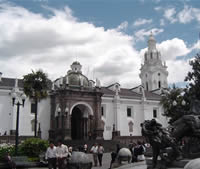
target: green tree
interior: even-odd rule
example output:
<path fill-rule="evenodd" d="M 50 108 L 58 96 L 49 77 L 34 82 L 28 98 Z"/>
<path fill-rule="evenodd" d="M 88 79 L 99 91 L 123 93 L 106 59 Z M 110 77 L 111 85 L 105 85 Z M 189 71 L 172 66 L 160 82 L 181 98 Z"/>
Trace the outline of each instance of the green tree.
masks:
<path fill-rule="evenodd" d="M 34 136 L 37 137 L 37 117 L 38 111 L 37 113 L 38 106 L 38 102 L 42 99 L 46 98 L 47 96 L 48 85 L 49 79 L 48 79 L 46 74 L 41 70 L 39 70 L 35 72 L 32 69 L 32 73 L 30 73 L 26 75 L 25 74 L 23 78 L 24 88 L 24 92 L 29 98 L 34 100 L 35 104 L 35 127 Z"/>
<path fill-rule="evenodd" d="M 187 86 L 187 91 L 188 97 L 189 97 L 191 101 L 195 99 L 200 100 L 200 54 L 197 54 L 194 59 L 189 62 L 189 63 L 192 67 L 192 71 L 188 72 L 188 73 L 185 79 L 186 82 L 189 82 L 189 86 Z"/>
<path fill-rule="evenodd" d="M 169 124 L 175 121 L 184 115 L 188 110 L 188 105 L 185 96 L 185 89 L 179 88 L 178 88 L 174 85 L 170 90 L 163 95 L 161 99 L 160 104 L 162 104 L 164 109 L 164 115 L 170 118 Z"/>

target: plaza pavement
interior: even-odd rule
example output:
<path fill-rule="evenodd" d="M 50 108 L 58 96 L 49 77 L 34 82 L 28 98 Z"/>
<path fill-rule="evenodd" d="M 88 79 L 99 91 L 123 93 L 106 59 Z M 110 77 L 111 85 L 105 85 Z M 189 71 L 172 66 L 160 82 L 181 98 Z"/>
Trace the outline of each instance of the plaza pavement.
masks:
<path fill-rule="evenodd" d="M 92 169 L 108 169 L 110 166 L 111 157 L 110 153 L 104 153 L 102 162 L 102 166 L 92 167 Z M 146 165 L 145 165 L 142 163 L 136 163 L 133 165 L 131 165 L 131 168 L 125 168 L 128 169 L 146 169 Z M 92 155 L 93 154 L 88 154 L 90 159 L 93 160 Z M 33 169 L 49 169 L 47 168 L 30 168 Z M 182 169 L 180 168 L 169 168 L 172 169 Z M 128 164 L 127 164 L 128 166 L 127 167 L 130 165 Z M 125 167 L 120 168 L 122 169 Z"/>

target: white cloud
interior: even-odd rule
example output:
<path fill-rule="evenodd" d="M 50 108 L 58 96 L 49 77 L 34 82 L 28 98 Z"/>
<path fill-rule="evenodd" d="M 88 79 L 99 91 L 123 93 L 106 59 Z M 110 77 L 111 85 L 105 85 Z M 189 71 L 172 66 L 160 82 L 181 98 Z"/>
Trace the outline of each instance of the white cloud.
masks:
<path fill-rule="evenodd" d="M 191 70 L 191 66 L 189 64 L 189 60 L 168 60 L 166 63 L 168 67 L 169 76 L 168 77 L 168 82 L 172 84 L 173 83 L 183 82 L 189 70 L 190 72 Z"/>
<path fill-rule="evenodd" d="M 135 26 L 139 26 L 152 23 L 152 19 L 144 19 L 140 18 L 136 20 L 133 24 Z"/>
<path fill-rule="evenodd" d="M 176 38 L 172 38 L 174 39 L 164 41 L 161 43 L 157 45 L 157 48 L 161 51 L 162 55 L 163 56 L 165 60 L 174 60 L 178 57 L 180 56 L 184 56 L 190 53 L 191 51 L 186 45 L 184 41 L 182 39 Z"/>
<path fill-rule="evenodd" d="M 174 23 L 178 22 L 184 24 L 189 23 L 193 20 L 197 20 L 195 21 L 200 22 L 200 10 L 199 8 L 195 8 L 191 6 L 185 5 L 184 4 L 184 8 L 182 10 L 178 11 L 177 12 L 175 8 L 171 8 L 165 9 L 161 7 L 155 7 L 154 9 L 157 11 L 164 11 L 164 14 L 163 15 L 166 20 L 170 21 L 170 23 Z"/>
<path fill-rule="evenodd" d="M 117 31 L 121 31 L 126 30 L 128 26 L 128 22 L 126 21 L 122 22 L 116 29 Z"/>
<path fill-rule="evenodd" d="M 189 66 L 189 61 L 186 56 L 191 52 L 191 50 L 182 39 L 176 38 L 175 38 L 168 40 L 164 41 L 157 45 L 158 50 L 160 51 L 163 59 L 165 60 L 168 67 L 169 76 L 168 77 L 168 82 L 171 83 L 183 82 L 187 74 L 191 69 L 190 64 Z M 183 60 L 177 59 L 177 58 L 181 56 L 185 59 L 181 59 Z"/>
<path fill-rule="evenodd" d="M 183 10 L 178 13 L 178 18 L 180 23 L 185 23 L 183 24 L 187 23 L 191 22 L 190 21 L 194 19 L 195 16 L 193 15 L 194 13 L 193 8 L 186 6 L 185 6 Z"/>
<path fill-rule="evenodd" d="M 127 35 L 119 31 L 125 28 L 129 24 L 125 22 L 121 24 L 120 29 L 110 29 L 106 30 L 102 27 L 97 27 L 89 22 L 80 22 L 77 18 L 73 16 L 73 11 L 67 7 L 62 10 L 49 9 L 52 11 L 52 15 L 47 18 L 39 14 L 33 13 L 21 7 L 16 7 L 1 5 L 0 14 L 0 65 L 3 76 L 12 77 L 21 77 L 25 74 L 29 73 L 32 69 L 37 69 L 41 68 L 48 73 L 50 78 L 53 80 L 66 74 L 70 67 L 71 63 L 77 59 L 83 66 L 83 72 L 91 78 L 93 77 L 92 72 L 93 68 L 95 71 L 95 77 L 99 78 L 104 86 L 116 81 L 122 84 L 123 87 L 131 87 L 140 84 L 139 72 L 141 61 L 141 56 L 138 51 L 133 48 L 133 37 Z M 177 56 L 183 56 L 188 54 L 192 49 L 188 48 L 184 41 L 177 38 L 175 38 L 158 44 L 158 48 L 167 62 L 169 73 L 169 83 L 178 82 L 184 79 L 185 73 L 190 69 L 186 61 L 176 60 Z M 143 29 L 135 33 L 134 37 L 138 40 L 142 40 L 152 32 L 155 36 L 165 30 L 162 29 L 154 28 L 149 30 Z"/>
<path fill-rule="evenodd" d="M 178 17 L 180 23 L 184 23 L 185 24 L 191 22 L 193 20 L 198 20 L 196 21 L 200 22 L 200 9 L 198 8 L 194 8 L 190 6 L 185 5 L 183 10 L 179 12 Z"/>
<path fill-rule="evenodd" d="M 174 15 L 176 14 L 176 12 L 175 8 L 168 8 L 170 9 L 166 9 L 164 12 L 164 17 L 172 23 L 176 22 L 177 20 Z"/>
<path fill-rule="evenodd" d="M 145 37 L 149 36 L 151 33 L 151 31 L 154 35 L 155 36 L 163 32 L 164 30 L 163 29 L 153 28 L 149 30 L 144 29 L 138 30 L 140 31 L 135 32 L 134 36 L 136 41 L 144 41 L 145 39 Z"/>
<path fill-rule="evenodd" d="M 25 74 L 31 72 L 31 69 L 37 69 L 41 68 L 46 72 L 52 80 L 65 75 L 70 68 L 70 64 L 77 59 L 83 66 L 83 71 L 92 78 L 90 72 L 84 71 L 89 68 L 91 72 L 95 68 L 95 76 L 101 80 L 103 84 L 108 84 L 117 81 L 124 85 L 129 85 L 133 86 L 140 83 L 139 77 L 140 59 L 138 52 L 132 47 L 133 41 L 132 37 L 120 32 L 119 30 L 111 29 L 106 30 L 102 27 L 97 27 L 89 22 L 81 22 L 72 15 L 71 9 L 67 7 L 62 10 L 47 9 L 53 13 L 47 18 L 42 15 L 31 12 L 21 7 L 16 7 L 5 5 L 1 5 L 0 14 L 0 65 L 3 76 L 10 77 L 21 77 Z M 124 29 L 128 23 L 124 22 L 120 27 Z M 132 80 L 129 79 L 133 76 Z"/>

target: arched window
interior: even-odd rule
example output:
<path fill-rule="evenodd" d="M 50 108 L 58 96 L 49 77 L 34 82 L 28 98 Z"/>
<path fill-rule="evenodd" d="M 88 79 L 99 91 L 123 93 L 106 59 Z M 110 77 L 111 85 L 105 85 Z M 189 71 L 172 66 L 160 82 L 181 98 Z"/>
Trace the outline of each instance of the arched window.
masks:
<path fill-rule="evenodd" d="M 129 132 L 133 132 L 133 125 L 134 125 L 132 121 L 131 122 L 130 121 L 128 125 L 129 127 Z"/>

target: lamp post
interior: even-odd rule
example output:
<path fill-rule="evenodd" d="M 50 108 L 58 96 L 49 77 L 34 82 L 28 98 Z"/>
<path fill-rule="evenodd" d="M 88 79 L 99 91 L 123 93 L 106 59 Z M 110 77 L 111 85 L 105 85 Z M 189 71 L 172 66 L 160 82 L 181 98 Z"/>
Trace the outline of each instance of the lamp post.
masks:
<path fill-rule="evenodd" d="M 12 103 L 14 107 L 16 104 L 17 108 L 17 112 L 16 123 L 16 127 L 15 142 L 15 155 L 19 154 L 18 153 L 18 144 L 19 128 L 19 116 L 20 106 L 23 106 L 24 108 L 25 99 L 26 97 L 24 93 L 17 92 L 13 92 L 12 95 Z M 20 101 L 21 99 L 21 103 Z"/>
<path fill-rule="evenodd" d="M 184 110 L 182 110 L 180 106 L 182 106 L 183 109 L 186 105 L 186 102 L 183 98 L 181 102 L 180 100 L 179 102 L 175 100 L 172 102 L 172 106 L 179 112 L 181 112 L 185 113 Z M 178 105 L 178 103 L 179 103 L 179 104 Z"/>

